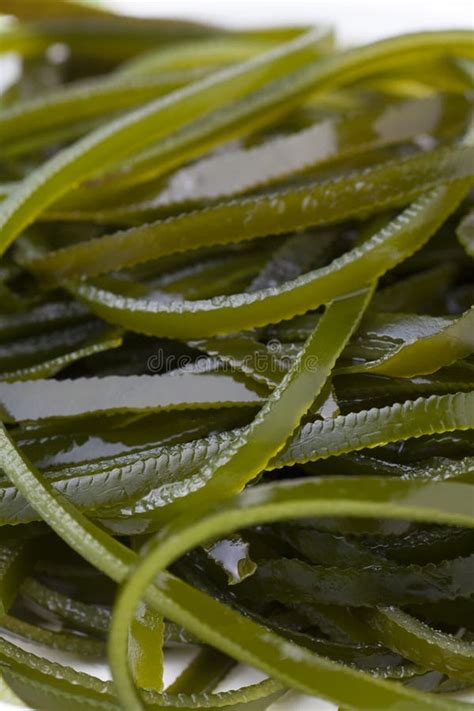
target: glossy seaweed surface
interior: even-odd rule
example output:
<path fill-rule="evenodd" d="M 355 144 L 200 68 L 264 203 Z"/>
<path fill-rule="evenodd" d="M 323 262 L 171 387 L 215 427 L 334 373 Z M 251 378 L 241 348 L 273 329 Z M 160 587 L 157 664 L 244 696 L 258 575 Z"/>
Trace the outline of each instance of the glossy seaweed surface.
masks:
<path fill-rule="evenodd" d="M 474 40 L 471 31 L 438 31 L 394 37 L 366 46 L 341 49 L 332 30 L 302 26 L 232 30 L 187 21 L 129 18 L 63 0 L 0 0 L 0 12 L 12 16 L 0 27 L 1 51 L 18 53 L 21 71 L 0 97 L 0 670 L 9 690 L 31 707 L 46 711 L 139 711 L 143 709 L 263 711 L 293 690 L 331 701 L 342 711 L 460 711 L 469 707 L 459 696 L 474 685 L 474 335 L 474 130 L 471 123 Z M 170 646 L 192 648 L 193 659 L 173 684 L 163 687 L 163 669 Z M 219 686 L 239 662 L 261 670 L 264 681 L 222 693 Z M 77 659 L 109 661 L 110 683 L 77 670 Z"/>

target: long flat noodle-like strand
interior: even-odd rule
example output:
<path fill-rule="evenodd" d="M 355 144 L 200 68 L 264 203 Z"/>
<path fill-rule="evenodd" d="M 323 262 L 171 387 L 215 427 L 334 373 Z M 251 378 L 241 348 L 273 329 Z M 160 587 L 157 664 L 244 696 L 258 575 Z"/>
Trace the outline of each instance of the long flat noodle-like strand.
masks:
<path fill-rule="evenodd" d="M 165 46 L 143 53 L 119 66 L 116 72 L 121 76 L 137 76 L 152 75 L 158 72 L 165 72 L 185 69 L 190 66 L 197 67 L 208 66 L 212 68 L 222 64 L 226 64 L 245 60 L 258 52 L 268 48 L 268 42 L 276 38 L 266 38 L 239 37 L 229 34 L 204 41 L 198 40 L 183 42 L 176 46 Z M 327 44 L 331 45 L 331 36 L 328 31 Z"/>
<path fill-rule="evenodd" d="M 104 333 L 103 325 L 97 319 L 92 319 L 86 322 L 76 324 L 70 327 L 51 332 L 25 338 L 13 339 L 7 343 L 0 344 L 0 369 L 4 371 L 13 368 L 28 367 L 45 358 L 56 356 L 68 351 L 73 347 L 84 345 L 88 340 Z"/>
<path fill-rule="evenodd" d="M 147 553 L 123 587 L 116 604 L 109 641 L 109 653 L 115 682 L 122 702 L 128 707 L 142 708 L 129 675 L 126 653 L 127 649 L 128 623 L 141 597 L 153 580 L 158 591 L 157 602 L 165 615 L 182 623 L 200 637 L 235 657 L 247 660 L 293 687 L 357 709 L 366 709 L 369 703 L 375 708 L 382 708 L 397 702 L 393 694 L 420 709 L 436 708 L 436 703 L 451 704 L 447 699 L 426 700 L 415 692 L 374 679 L 366 687 L 364 676 L 351 669 L 341 669 L 336 676 L 333 664 L 286 641 L 283 652 L 280 638 L 213 599 L 163 572 L 166 567 L 188 550 L 207 540 L 253 524 L 293 517 L 302 518 L 329 510 L 321 495 L 325 482 L 338 487 L 337 481 L 313 481 L 273 484 L 246 491 L 230 503 L 207 515 L 182 517 L 156 535 L 147 546 Z M 362 491 L 347 485 L 347 479 L 342 486 L 343 496 L 351 497 L 352 514 L 357 510 L 356 500 L 363 497 Z M 388 516 L 399 515 L 410 499 L 409 495 L 400 499 L 395 498 L 385 512 Z M 430 508 L 428 492 L 425 488 L 425 499 L 415 496 L 409 517 L 417 517 L 421 512 L 419 506 Z M 342 515 L 344 508 L 333 496 L 330 504 Z M 220 632 L 230 625 L 233 630 L 232 639 Z M 371 507 L 361 506 L 359 515 L 367 514 Z M 429 487 L 442 487 L 460 485 L 430 484 Z M 400 492 L 408 482 L 397 482 Z M 463 709 L 462 705 L 455 702 L 454 708 Z M 311 499 L 312 488 L 318 499 Z M 375 515 L 382 515 L 381 507 Z M 459 489 L 456 498 L 463 495 Z M 410 701 L 410 694 L 417 694 Z"/>
<path fill-rule="evenodd" d="M 110 622 L 110 613 L 108 609 L 100 606 L 95 606 L 72 599 L 59 592 L 48 587 L 33 578 L 26 578 L 21 585 L 21 594 L 34 602 L 36 606 L 45 610 L 64 621 L 71 627 L 85 633 L 101 638 L 105 636 Z"/>
<path fill-rule="evenodd" d="M 146 194 L 156 194 L 154 180 L 218 145 L 266 126 L 280 116 L 285 116 L 296 101 L 295 96 L 295 74 L 273 81 L 239 100 L 231 102 L 189 122 L 172 134 L 161 139 L 107 171 L 94 177 L 91 183 L 86 182 L 75 191 L 60 199 L 52 209 L 55 215 L 63 214 L 66 220 L 72 218 L 81 219 L 83 212 L 80 208 L 94 205 L 99 207 L 101 216 L 105 204 L 116 202 L 117 192 L 126 189 L 127 193 L 126 202 L 130 202 L 135 193 L 135 199 L 143 200 L 145 196 L 141 191 L 129 194 L 129 190 L 151 179 L 151 185 L 145 186 Z M 312 46 L 313 54 L 317 56 L 319 48 L 327 41 L 327 32 L 323 31 L 316 37 Z M 68 212 L 68 208 L 73 208 L 73 213 Z"/>
<path fill-rule="evenodd" d="M 38 474 L 28 466 L 27 462 L 13 446 L 8 436 L 3 430 L 1 456 L 1 463 L 15 482 L 41 512 L 48 522 L 75 548 L 84 554 L 100 568 L 110 572 L 115 579 L 123 577 L 129 560 L 133 560 L 133 552 L 122 553 L 123 547 L 117 542 L 113 541 L 92 524 L 88 522 L 71 506 L 53 494 L 52 490 L 42 482 Z M 413 482 L 398 482 L 407 488 L 403 503 L 390 506 L 390 515 L 421 517 L 427 516 L 433 520 L 445 519 L 448 523 L 466 521 L 466 495 L 462 485 L 430 484 L 432 488 L 436 487 L 442 497 L 443 512 L 435 513 L 438 497 L 429 496 L 426 484 L 423 503 L 409 505 L 412 497 L 416 493 Z M 308 504 L 311 484 L 309 490 L 304 491 L 305 499 L 296 496 L 285 512 L 285 516 L 295 515 L 295 508 L 298 512 L 297 516 L 310 515 L 314 512 Z M 359 498 L 363 497 L 363 487 L 359 486 L 352 494 L 346 505 L 353 511 L 357 511 L 361 514 L 376 510 L 380 516 L 380 499 L 374 507 L 366 504 L 359 508 L 355 503 L 356 499 L 355 492 L 359 491 Z M 247 521 L 250 526 L 253 517 L 248 514 L 252 507 L 245 506 L 245 517 L 239 509 L 239 521 L 236 526 Z M 451 510 L 447 491 L 448 486 L 455 486 L 456 490 Z M 315 510 L 324 505 L 320 488 L 316 506 L 313 499 L 313 506 Z M 349 678 L 355 674 L 354 681 L 363 685 L 363 677 L 351 670 Z M 380 693 L 392 694 L 397 693 L 389 687 L 384 686 L 379 689 Z M 300 680 L 296 683 L 298 687 L 308 691 L 308 683 Z M 265 632 L 267 644 L 274 643 L 273 638 Z M 314 689 L 314 681 L 311 685 L 311 693 L 318 693 L 321 689 Z M 286 485 L 283 498 L 286 499 L 290 490 Z M 311 655 L 310 659 L 314 664 L 318 658 Z M 386 486 L 382 497 L 388 496 Z M 257 501 L 263 502 L 261 492 Z M 344 511 L 344 505 L 338 507 L 340 512 Z M 267 667 L 266 663 L 260 662 L 260 666 Z M 258 509 L 258 519 L 262 512 Z M 284 672 L 283 676 L 287 679 L 288 675 Z M 334 500 L 334 491 L 330 495 Z M 301 666 L 299 674 L 304 671 Z M 232 646 L 235 653 L 235 642 Z M 226 525 L 229 519 L 225 517 Z M 327 668 L 325 662 L 322 668 Z M 252 512 L 255 517 L 255 508 Z M 419 502 L 419 497 L 414 499 Z M 240 659 L 241 652 L 237 655 Z M 321 665 L 320 659 L 317 663 Z"/>
<path fill-rule="evenodd" d="M 390 378 L 381 376 L 363 375 L 358 377 L 354 375 L 335 377 L 335 383 L 339 398 L 351 403 L 351 410 L 361 403 L 363 407 L 367 407 L 370 402 L 384 404 L 384 400 L 390 401 L 396 398 L 400 400 L 433 394 L 441 394 L 473 390 L 474 386 L 474 379 L 471 373 L 467 372 L 462 365 L 439 369 L 441 370 L 432 375 L 409 378 Z"/>
<path fill-rule="evenodd" d="M 249 189 L 266 185 L 277 179 L 341 156 L 386 143 L 410 140 L 419 132 L 435 132 L 438 126 L 433 126 L 433 116 L 443 99 L 436 95 L 382 107 L 333 119 L 323 120 L 297 133 L 271 139 L 259 146 L 245 150 L 241 149 L 205 158 L 193 165 L 175 173 L 158 197 L 158 201 L 164 205 L 203 199 L 212 199 L 226 195 L 234 195 Z M 464 102 L 463 98 L 453 97 L 448 106 L 452 112 L 458 103 L 460 109 Z M 439 112 L 439 128 L 443 126 L 443 109 Z M 393 120 L 395 111 L 399 121 Z"/>
<path fill-rule="evenodd" d="M 467 312 L 434 333 L 419 337 L 396 348 L 386 356 L 374 361 L 370 361 L 359 366 L 351 366 L 338 370 L 342 373 L 363 372 L 370 372 L 397 377 L 403 377 L 430 374 L 442 367 L 467 357 L 474 352 L 474 307 L 470 308 Z"/>
<path fill-rule="evenodd" d="M 198 82 L 163 100 L 158 100 L 94 132 L 69 148 L 60 152 L 29 178 L 0 207 L 0 253 L 4 252 L 18 234 L 51 204 L 73 187 L 92 175 L 106 164 L 124 158 L 168 132 L 174 131 L 187 121 L 190 111 L 202 109 L 205 98 L 205 112 L 262 84 L 262 74 L 268 80 L 268 68 L 274 66 L 276 73 L 288 74 L 310 56 L 308 47 L 315 38 L 314 33 L 291 42 L 283 48 L 233 68 L 223 70 L 218 76 Z M 472 54 L 470 33 L 457 32 L 447 33 L 428 33 L 396 38 L 345 53 L 308 67 L 299 82 L 295 82 L 293 88 L 294 95 L 298 96 L 316 86 L 320 92 L 365 75 L 374 61 L 397 64 L 425 51 L 444 54 L 450 45 L 459 51 L 460 44 L 468 57 Z"/>
<path fill-rule="evenodd" d="M 116 581 L 124 580 L 138 555 L 110 536 L 88 520 L 63 498 L 54 493 L 49 484 L 41 479 L 41 475 L 35 471 L 14 444 L 1 424 L 0 464 L 24 493 L 29 490 L 28 499 L 41 513 L 43 518 L 72 548 L 78 552 L 97 568 Z M 247 689 L 236 692 L 231 692 L 227 695 L 215 695 L 210 700 L 206 695 L 204 700 L 198 693 L 190 699 L 190 708 L 198 708 L 202 700 L 211 709 L 213 700 L 217 707 L 247 700 Z M 157 709 L 176 705 L 181 708 L 180 697 L 164 696 L 160 694 L 153 694 L 152 698 Z M 267 688 L 258 686 L 253 690 L 257 697 L 268 694 Z M 279 690 L 279 685 L 271 687 L 271 693 Z M 35 491 L 31 491 L 32 481 L 37 482 L 33 487 Z M 66 675 L 77 674 L 66 670 Z M 100 699 L 96 699 L 96 703 L 100 704 Z M 103 686 L 100 691 L 105 691 Z"/>
<path fill-rule="evenodd" d="M 85 519 L 66 502 L 55 494 L 14 447 L 11 440 L 3 429 L 2 438 L 1 463 L 15 482 L 41 512 L 46 521 L 58 531 L 73 547 L 110 574 L 116 579 L 124 578 L 127 566 L 133 562 L 134 554 L 109 537 Z M 333 671 L 348 677 L 348 681 L 352 680 L 357 688 L 361 685 L 367 693 L 379 693 L 390 698 L 413 693 L 386 686 L 386 682 L 372 680 L 365 690 L 367 683 L 359 673 L 324 661 L 313 654 L 308 655 L 299 648 L 297 665 L 290 664 L 291 673 L 281 670 L 281 665 L 275 665 L 254 656 L 255 652 L 244 651 L 237 641 L 223 640 L 219 634 L 209 635 L 207 630 L 204 638 L 212 636 L 218 648 L 238 658 L 257 663 L 263 669 L 271 668 L 271 673 L 281 678 L 284 682 L 315 694 L 321 693 L 334 699 Z M 219 534 L 223 514 L 225 531 L 233 526 L 249 525 L 256 520 L 265 520 L 265 511 L 272 521 L 277 518 L 273 506 L 280 510 L 280 517 L 309 516 L 328 509 L 323 495 L 324 482 L 305 482 L 291 486 L 273 485 L 266 490 L 270 496 L 264 497 L 262 491 L 257 492 L 257 500 L 252 508 L 252 491 L 244 495 L 244 508 L 238 511 L 238 520 L 232 519 L 225 507 L 217 517 L 218 525 L 213 527 L 204 524 L 206 538 Z M 398 494 L 398 503 L 390 503 L 386 513 L 391 516 L 400 516 L 459 523 L 470 521 L 466 507 L 466 492 L 463 485 L 436 484 L 424 485 L 424 495 L 421 502 L 413 482 L 397 482 L 406 490 L 402 500 Z M 365 492 L 359 481 L 346 501 L 347 490 L 339 491 L 343 498 L 336 505 L 334 488 L 329 494 L 332 507 L 340 513 L 349 511 L 364 515 L 370 514 L 381 515 L 381 501 L 391 500 L 392 496 L 384 486 L 376 503 L 364 501 Z M 199 606 L 195 608 L 195 595 L 226 616 L 236 614 L 175 579 L 168 577 L 166 587 L 170 588 L 171 583 L 179 588 L 184 587 L 187 601 L 196 609 L 206 609 Z M 265 630 L 263 644 L 264 657 L 276 645 L 281 645 L 280 639 Z M 238 627 L 245 630 L 249 624 L 252 640 L 261 635 L 261 628 L 250 621 L 243 622 L 237 615 Z M 164 594 L 153 589 L 150 599 L 161 608 L 163 604 Z M 317 689 L 314 685 L 314 665 L 322 671 L 327 671 L 324 683 L 318 673 Z M 199 541 L 200 528 L 193 519 L 193 531 L 197 545 Z M 450 703 L 443 700 L 439 708 L 451 709 Z M 173 545 L 172 557 L 179 555 L 179 547 Z M 424 709 L 424 697 L 416 694 L 416 698 Z M 283 511 L 278 505 L 280 489 L 282 494 L 280 501 L 284 503 Z M 315 485 L 318 491 L 315 500 L 312 495 L 312 489 Z M 198 636 L 205 632 L 200 621 Z M 310 677 L 313 681 L 309 682 L 307 663 L 311 667 Z M 455 486 L 452 496 L 447 495 L 449 488 Z M 288 654 L 293 647 L 284 642 Z M 155 565 L 153 560 L 152 577 L 155 578 Z M 218 614 L 214 619 L 213 627 L 214 631 L 216 619 L 220 619 Z M 189 547 L 187 539 L 181 547 Z M 141 584 L 138 589 L 138 597 L 141 597 Z M 330 482 L 332 489 L 334 484 L 338 487 L 338 482 Z M 167 617 L 175 618 L 176 611 Z M 128 627 L 124 643 L 128 640 Z M 430 486 L 433 495 L 427 494 Z M 272 501 L 271 491 L 276 491 Z M 304 658 L 306 664 L 299 665 Z M 341 700 L 338 692 L 336 700 Z M 136 575 L 129 580 L 136 580 Z M 187 627 L 191 622 L 187 619 Z M 351 685 L 351 693 L 355 690 Z"/>
<path fill-rule="evenodd" d="M 75 56 L 102 62 L 120 62 L 135 56 L 146 48 L 154 49 L 157 42 L 169 43 L 175 41 L 213 37 L 218 30 L 208 25 L 190 22 L 185 20 L 164 20 L 157 18 L 125 18 L 109 13 L 99 18 L 95 15 L 78 17 L 63 16 L 61 12 L 56 11 L 51 18 L 37 12 L 31 15 L 32 21 L 19 24 L 14 23 L 3 29 L 1 39 L 1 48 L 3 52 L 11 51 L 17 52 L 26 58 L 34 58 L 43 54 L 52 43 L 63 42 L 72 49 Z M 18 4 L 14 3 L 15 13 Z M 283 28 L 283 37 L 287 34 Z M 294 31 L 290 37 L 295 35 Z"/>
<path fill-rule="evenodd" d="M 73 187 L 107 165 L 127 156 L 187 122 L 190 112 L 207 112 L 212 108 L 256 88 L 270 78 L 274 69 L 276 75 L 287 73 L 309 58 L 311 44 L 316 37 L 313 32 L 284 46 L 240 65 L 223 70 L 219 73 L 148 104 L 118 119 L 88 135 L 80 141 L 62 150 L 24 181 L 0 207 L 0 254 L 4 251 L 24 227 L 31 223 L 43 210 Z"/>
<path fill-rule="evenodd" d="M 426 130 L 436 135 L 462 125 L 465 121 L 466 100 L 454 95 L 446 102 L 438 95 L 349 114 L 319 121 L 295 134 L 271 139 L 260 146 L 246 150 L 240 149 L 204 158 L 193 165 L 182 168 L 171 177 L 164 188 L 151 184 L 142 186 L 145 193 L 154 196 L 143 202 L 144 194 L 137 191 L 123 195 L 123 189 L 155 179 L 169 168 L 185 163 L 186 153 L 184 144 L 181 156 L 174 154 L 171 142 L 159 143 L 125 162 L 120 170 L 95 181 L 94 189 L 86 185 L 58 202 L 52 209 L 55 216 L 71 217 L 104 221 L 108 215 L 111 221 L 133 219 L 133 213 L 141 211 L 148 216 L 160 210 L 178 212 L 204 199 L 215 200 L 272 184 L 290 174 L 296 175 L 322 164 L 326 167 L 334 161 L 382 146 L 414 139 L 417 134 Z M 234 105 L 235 123 L 227 125 L 224 134 L 221 126 L 225 125 L 225 113 L 221 111 L 208 118 L 208 130 L 214 127 L 214 134 L 206 142 L 222 140 L 239 131 L 248 131 L 253 125 L 250 120 L 263 122 L 261 115 L 255 114 L 256 107 L 248 99 L 240 101 L 241 109 Z M 184 129 L 181 141 L 188 135 L 187 152 L 193 151 L 192 130 Z M 254 95 L 254 104 L 264 101 L 264 92 Z M 196 141 L 199 127 L 202 135 L 206 125 L 202 122 L 195 127 Z M 433 126 L 433 113 L 439 114 L 439 121 Z M 142 207 L 133 205 L 134 200 L 143 201 Z M 394 112 L 398 115 L 399 123 L 394 121 Z M 227 170 L 230 165 L 234 166 L 232 171 Z M 125 197 L 127 204 L 122 206 Z"/>
<path fill-rule="evenodd" d="M 119 531 L 135 527 L 141 531 L 148 516 L 159 521 L 162 508 L 181 496 L 181 491 L 193 488 L 193 477 L 200 481 L 199 472 L 209 458 L 221 455 L 243 435 L 241 430 L 172 446 L 159 446 L 120 456 L 86 461 L 82 464 L 49 470 L 47 475 L 53 487 L 73 501 L 82 510 L 99 511 L 106 525 L 112 525 L 107 519 L 123 515 L 133 515 L 135 523 L 124 518 L 113 522 L 113 526 Z M 333 421 L 317 421 L 299 430 L 284 450 L 268 466 L 272 468 L 324 458 L 409 437 L 473 427 L 472 415 L 474 396 L 461 394 L 455 395 L 433 396 L 415 401 L 338 417 Z M 0 489 L 0 520 L 5 523 L 29 522 L 38 518 L 11 484 L 4 483 Z M 471 457 L 457 463 L 441 462 L 441 479 L 454 468 L 454 473 L 467 480 L 473 471 Z M 431 477 L 429 465 L 425 470 L 418 468 L 411 478 L 421 481 Z M 439 468 L 432 475 L 433 480 L 440 480 Z M 451 417 L 446 416 L 447 411 L 451 411 Z"/>
<path fill-rule="evenodd" d="M 376 446 L 401 439 L 420 436 L 439 431 L 474 428 L 473 409 L 474 393 L 454 395 L 433 396 L 379 409 L 375 408 L 327 420 L 319 420 L 305 425 L 298 431 L 282 452 L 267 464 L 266 468 L 270 470 L 294 464 L 299 464 Z M 122 531 L 130 527 L 139 531 L 146 529 L 147 523 L 156 526 L 159 521 L 167 516 L 166 512 L 172 502 L 201 484 L 200 468 L 208 456 L 216 457 L 230 447 L 235 439 L 231 433 L 205 441 L 179 445 L 174 451 L 162 452 L 164 458 L 155 462 L 167 472 L 168 479 L 160 485 L 152 484 L 149 490 L 130 506 L 125 506 L 115 511 L 111 509 L 100 512 L 105 522 L 113 525 L 115 530 Z M 172 470 L 176 471 L 176 476 L 169 476 Z M 132 520 L 125 520 L 132 515 Z M 119 518 L 113 520 L 119 513 Z"/>
<path fill-rule="evenodd" d="M 170 140 L 159 141 L 154 145 L 125 161 L 122 171 L 104 177 L 98 193 L 106 199 L 114 194 L 114 189 L 126 188 L 163 174 L 169 170 L 180 166 L 188 160 L 201 155 L 206 148 L 210 148 L 226 139 L 231 139 L 255 129 L 261 128 L 283 113 L 287 113 L 279 101 L 283 99 L 287 108 L 293 104 L 296 84 L 304 91 L 308 78 L 303 71 L 287 79 L 267 85 L 261 90 L 228 107 L 211 113 L 207 116 L 205 121 L 197 120 L 180 131 Z M 91 200 L 91 191 L 86 187 L 77 194 L 68 204 L 78 206 Z M 328 36 L 323 33 L 317 44 L 323 45 Z M 385 129 L 391 124 L 392 114 L 384 124 Z M 403 63 L 403 52 L 398 60 Z"/>
<path fill-rule="evenodd" d="M 471 596 L 474 592 L 472 578 L 474 556 L 423 566 L 397 566 L 381 562 L 366 569 L 314 566 L 296 559 L 276 559 L 261 562 L 255 574 L 240 584 L 244 592 L 256 599 L 277 600 L 284 603 L 297 599 L 300 604 L 311 603 L 348 605 L 354 607 L 375 606 L 381 604 L 405 605 Z"/>
<path fill-rule="evenodd" d="M 45 332 L 66 326 L 71 326 L 77 323 L 90 320 L 90 314 L 84 306 L 72 301 L 50 301 L 14 314 L 0 315 L 0 342 L 3 342 L 26 336 L 32 336 L 38 333 Z"/>
<path fill-rule="evenodd" d="M 96 659 L 102 659 L 105 655 L 106 648 L 104 642 L 99 640 L 73 634 L 48 630 L 34 625 L 6 614 L 2 619 L 1 624 L 1 628 L 12 635 L 21 639 L 44 645 L 54 649 Z"/>
<path fill-rule="evenodd" d="M 243 241 L 317 225 L 340 221 L 372 211 L 379 211 L 384 207 L 403 206 L 424 191 L 438 184 L 473 176 L 472 160 L 468 155 L 474 152 L 464 146 L 419 154 L 400 160 L 381 164 L 351 173 L 347 176 L 325 181 L 317 180 L 306 186 L 239 200 L 232 200 L 198 211 L 113 234 L 58 250 L 33 261 L 30 268 L 40 276 L 58 281 L 69 278 L 103 273 L 188 249 Z M 148 222 L 149 215 L 140 215 L 142 221 Z"/>
<path fill-rule="evenodd" d="M 452 185 L 437 188 L 421 197 L 367 242 L 336 259 L 330 264 L 282 285 L 247 294 L 224 296 L 206 301 L 149 301 L 122 297 L 92 284 L 82 283 L 73 287 L 74 293 L 96 313 L 107 321 L 147 334 L 181 338 L 200 337 L 233 332 L 289 318 L 317 307 L 346 292 L 348 282 L 355 288 L 360 288 L 394 266 L 423 245 L 431 235 L 457 206 L 467 192 L 467 186 Z"/>
<path fill-rule="evenodd" d="M 53 127 L 73 124 L 114 111 L 123 110 L 146 102 L 199 78 L 199 72 L 189 71 L 185 72 L 173 72 L 155 77 L 135 78 L 117 77 L 81 82 L 76 86 L 71 86 L 38 99 L 33 99 L 17 103 L 11 108 L 3 112 L 0 122 L 1 145 L 11 150 L 11 144 L 24 138 L 31 138 L 31 134 L 47 130 L 46 137 Z"/>
<path fill-rule="evenodd" d="M 352 413 L 336 418 L 331 422 L 318 422 L 304 426 L 299 434 L 289 445 L 279 460 L 278 464 L 304 460 L 307 444 L 313 450 L 308 460 L 324 458 L 330 454 L 342 453 L 380 445 L 400 439 L 420 436 L 436 432 L 441 428 L 445 431 L 460 429 L 473 429 L 474 420 L 471 408 L 474 398 L 474 392 L 442 396 L 433 396 L 384 407 L 379 410 L 373 409 Z M 351 444 L 347 445 L 350 438 Z"/>
<path fill-rule="evenodd" d="M 30 20 L 42 17 L 46 8 L 47 17 L 71 17 L 75 18 L 86 17 L 106 17 L 109 13 L 103 9 L 92 7 L 88 7 L 76 2 L 70 2 L 64 7 L 63 3 L 59 0 L 47 0 L 43 3 L 43 7 L 39 7 L 34 0 L 23 0 L 19 4 L 13 0 L 2 0 L 0 4 L 0 12 L 3 14 L 10 14 L 15 16 L 24 20 Z"/>
<path fill-rule="evenodd" d="M 228 375 L 174 373 L 159 375 L 123 376 L 108 376 L 101 378 L 82 378 L 74 380 L 36 380 L 8 382 L 0 382 L 0 405 L 4 420 L 13 421 L 31 420 L 129 411 L 155 411 L 165 409 L 203 407 L 218 407 L 260 404 L 262 398 L 259 393 Z"/>
<path fill-rule="evenodd" d="M 374 388 L 380 387 L 380 394 L 384 394 L 384 390 L 399 397 L 405 393 L 422 394 L 424 388 L 431 392 L 443 390 L 450 392 L 472 388 L 472 381 L 467 370 L 460 364 L 450 369 L 446 365 L 470 355 L 474 348 L 472 337 L 474 311 L 472 308 L 457 318 L 446 318 L 412 314 L 374 314 L 365 318 L 362 326 L 342 354 L 343 359 L 357 358 L 372 351 L 380 357 L 354 365 L 342 365 L 335 368 L 339 394 L 363 401 L 364 397 L 376 395 Z M 218 338 L 189 342 L 194 346 L 245 372 L 258 381 L 265 382 L 272 386 L 286 370 L 291 359 L 290 353 L 284 351 L 279 340 L 272 339 L 265 345 L 246 335 L 238 337 Z M 300 324 L 297 335 L 307 337 L 320 315 L 307 316 L 307 329 Z M 444 368 L 437 377 L 416 379 L 417 375 L 429 374 Z M 409 383 L 394 379 L 399 377 L 411 378 Z M 368 373 L 364 377 L 354 378 L 354 373 Z M 294 343 L 296 353 L 299 345 Z M 382 376 L 393 376 L 390 380 Z"/>
<path fill-rule="evenodd" d="M 474 645 L 437 630 L 433 630 L 429 626 L 405 612 L 396 608 L 384 606 L 366 613 L 366 619 L 374 631 L 378 639 L 411 660 L 425 663 L 429 660 L 430 666 L 444 673 L 453 678 L 472 683 L 474 675 Z"/>
<path fill-rule="evenodd" d="M 279 452 L 321 390 L 340 352 L 359 322 L 371 296 L 372 288 L 346 297 L 330 304 L 300 353 L 294 364 L 268 399 L 253 421 L 225 451 L 210 460 L 194 478 L 189 480 L 190 488 L 183 487 L 178 499 L 166 508 L 166 516 L 173 516 L 184 507 L 194 506 L 198 508 L 209 505 L 209 501 L 222 499 L 238 492 L 265 468 L 270 460 Z"/>
<path fill-rule="evenodd" d="M 86 707 L 98 711 L 120 711 L 121 707 L 110 682 L 104 682 L 84 672 L 78 672 L 72 668 L 44 659 L 0 638 L 0 666 L 4 677 L 8 680 L 8 684 L 28 703 L 41 703 L 50 711 L 63 711 L 65 707 L 75 711 L 83 711 Z M 192 711 L 203 707 L 211 711 L 222 709 L 229 711 L 263 711 L 280 696 L 284 690 L 281 685 L 271 680 L 266 680 L 235 691 L 223 692 L 212 694 L 205 692 L 188 695 L 183 693 L 175 695 L 166 692 L 158 696 L 150 692 L 145 692 L 147 707 L 156 711 L 178 708 L 182 711 Z"/>
<path fill-rule="evenodd" d="M 70 365 L 84 358 L 121 346 L 123 341 L 121 334 L 116 330 L 111 329 L 89 340 L 85 344 L 56 357 L 48 358 L 41 362 L 34 365 L 3 372 L 0 373 L 0 382 L 8 382 L 41 379 L 49 377 L 56 374 Z"/>

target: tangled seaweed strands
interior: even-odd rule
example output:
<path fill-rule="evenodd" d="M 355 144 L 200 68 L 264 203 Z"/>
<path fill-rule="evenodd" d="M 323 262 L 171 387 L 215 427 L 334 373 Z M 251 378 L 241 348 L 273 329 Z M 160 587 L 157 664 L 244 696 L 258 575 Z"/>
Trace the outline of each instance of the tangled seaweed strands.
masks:
<path fill-rule="evenodd" d="M 340 52 L 329 29 L 287 28 L 236 33 L 186 22 L 130 20 L 70 2 L 0 1 L 0 10 L 18 16 L 4 31 L 4 46 L 24 54 L 22 75 L 2 98 L 5 157 L 1 159 L 0 248 L 0 625 L 0 669 L 7 684 L 26 704 L 38 709 L 218 709 L 264 711 L 291 689 L 330 700 L 346 709 L 464 709 L 467 705 L 446 693 L 472 686 L 474 405 L 472 225 L 472 131 L 469 126 L 473 34 L 461 31 L 408 35 Z M 108 658 L 114 682 L 105 682 L 23 649 L 24 641 L 87 658 Z M 167 646 L 176 643 L 198 649 L 197 655 L 173 684 L 162 690 Z M 228 692 L 215 691 L 239 661 L 258 668 L 267 676 L 262 682 Z M 60 40 L 70 53 L 53 71 L 44 50 Z"/>

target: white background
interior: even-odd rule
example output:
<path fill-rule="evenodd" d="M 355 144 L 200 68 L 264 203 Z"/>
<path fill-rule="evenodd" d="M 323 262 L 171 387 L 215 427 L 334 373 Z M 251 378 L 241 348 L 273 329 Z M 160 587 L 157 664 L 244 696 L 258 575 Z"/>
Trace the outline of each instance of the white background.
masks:
<path fill-rule="evenodd" d="M 328 22 L 336 24 L 341 38 L 344 42 L 370 40 L 401 32 L 423 29 L 473 27 L 474 18 L 474 4 L 472 0 L 173 0 L 167 3 L 160 0 L 107 0 L 106 4 L 123 12 L 140 15 L 157 14 L 170 17 L 189 17 L 240 26 L 250 25 L 255 23 L 274 24 L 310 22 L 308 23 Z"/>
<path fill-rule="evenodd" d="M 168 2 L 153 0 L 109 0 L 103 3 L 123 12 L 144 16 L 149 15 L 190 18 L 236 26 L 246 26 L 254 24 L 315 23 L 331 23 L 337 27 L 340 40 L 344 43 L 363 42 L 402 32 L 441 28 L 472 28 L 474 24 L 474 2 L 470 0 L 254 0 L 175 0 Z M 335 706 L 307 697 L 292 695 L 286 700 L 272 706 L 272 711 L 330 711 Z M 244 683 L 250 683 L 260 677 L 253 672 L 242 670 L 232 676 L 231 688 Z M 166 676 L 171 680 L 183 662 L 182 655 L 174 654 L 174 659 L 168 668 Z M 0 711 L 19 708 L 0 702 Z M 93 669 L 94 673 L 104 675 L 104 669 Z M 64 659 L 64 663 L 73 663 L 71 659 Z"/>

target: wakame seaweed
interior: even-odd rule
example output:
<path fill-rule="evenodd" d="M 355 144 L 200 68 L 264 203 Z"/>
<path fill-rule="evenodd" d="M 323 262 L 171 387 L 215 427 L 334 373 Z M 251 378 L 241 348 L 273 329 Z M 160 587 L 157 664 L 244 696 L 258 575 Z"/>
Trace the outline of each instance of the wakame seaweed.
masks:
<path fill-rule="evenodd" d="M 474 679 L 474 227 L 473 32 L 463 30 L 414 33 L 342 50 L 331 28 L 298 26 L 238 30 L 179 20 L 129 18 L 79 2 L 56 0 L 0 0 L 0 12 L 10 16 L 0 29 L 2 52 L 16 51 L 21 69 L 0 97 L 0 671 L 11 692 L 29 706 L 46 711 L 138 711 L 145 709 L 264 711 L 293 689 L 356 711 L 463 710 Z M 41 654 L 43 648 L 109 664 L 113 681 L 105 681 Z M 163 669 L 171 646 L 186 646 L 196 654 L 175 681 L 165 687 Z M 216 690 L 239 662 L 264 672 L 260 682 L 228 691 Z"/>

